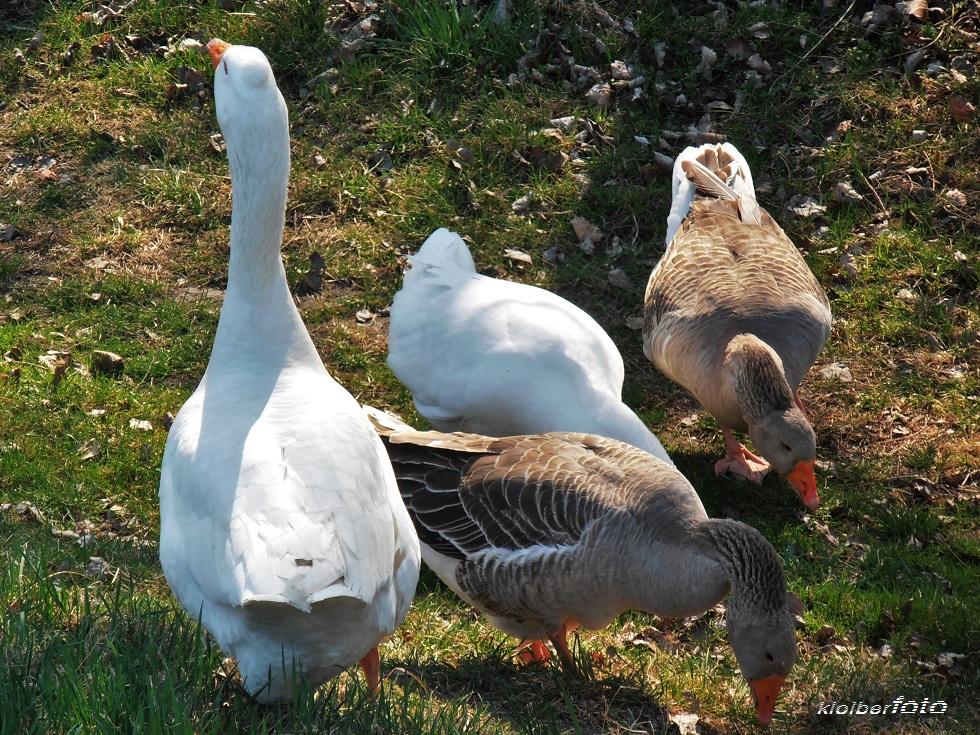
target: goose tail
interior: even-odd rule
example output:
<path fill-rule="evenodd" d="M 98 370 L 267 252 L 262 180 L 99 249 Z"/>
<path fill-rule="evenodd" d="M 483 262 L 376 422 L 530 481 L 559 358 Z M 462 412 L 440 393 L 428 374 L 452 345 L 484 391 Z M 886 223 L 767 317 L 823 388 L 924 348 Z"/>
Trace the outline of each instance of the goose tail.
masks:
<path fill-rule="evenodd" d="M 410 258 L 413 264 L 423 264 L 429 266 L 453 266 L 462 270 L 476 272 L 476 268 L 468 247 L 459 235 L 444 228 L 440 228 L 430 235 L 416 254 Z"/>
<path fill-rule="evenodd" d="M 740 219 L 747 222 L 760 223 L 761 212 L 756 199 L 752 175 L 748 163 L 734 146 L 727 142 L 720 144 L 706 144 L 699 147 L 688 147 L 676 159 L 673 171 L 671 208 L 668 217 L 666 241 L 668 247 L 688 213 L 696 195 L 728 201 L 738 202 Z"/>

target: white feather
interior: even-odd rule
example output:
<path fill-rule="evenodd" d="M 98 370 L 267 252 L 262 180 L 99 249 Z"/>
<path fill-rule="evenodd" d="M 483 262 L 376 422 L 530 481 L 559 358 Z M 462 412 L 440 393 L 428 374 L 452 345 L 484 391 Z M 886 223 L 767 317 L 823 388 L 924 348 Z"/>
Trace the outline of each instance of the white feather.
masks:
<path fill-rule="evenodd" d="M 317 685 L 345 670 L 395 630 L 407 612 L 417 582 L 420 555 L 417 536 L 401 500 L 386 452 L 354 398 L 327 373 L 293 304 L 279 252 L 284 218 L 289 155 L 286 108 L 264 56 L 254 48 L 232 47 L 224 52 L 216 83 L 218 117 L 228 145 L 234 192 L 229 284 L 205 377 L 174 419 L 164 454 L 160 487 L 161 519 L 160 559 L 168 582 L 185 611 L 209 630 L 226 653 L 236 658 L 247 689 L 261 701 L 292 697 L 295 674 Z"/>
<path fill-rule="evenodd" d="M 705 144 L 699 147 L 688 147 L 675 159 L 672 181 L 672 201 L 668 215 L 665 242 L 668 249 L 696 197 L 698 182 L 716 197 L 732 201 L 739 201 L 740 215 L 744 221 L 758 223 L 761 214 L 756 198 L 751 170 L 746 160 L 734 145 L 726 142 L 721 144 Z M 734 172 L 728 181 L 723 181 L 701 163 L 701 158 L 708 149 L 719 149 L 730 155 L 736 163 Z M 692 168 L 696 173 L 697 183 L 689 177 L 685 167 Z"/>
<path fill-rule="evenodd" d="M 430 236 L 415 257 L 391 308 L 388 364 L 397 377 L 409 387 L 418 410 L 437 430 L 462 431 L 498 436 L 559 431 L 583 431 L 620 439 L 670 461 L 658 439 L 621 399 L 625 367 L 617 347 L 592 317 L 566 300 L 546 290 L 478 275 L 467 247 L 459 236 L 442 228 Z"/>

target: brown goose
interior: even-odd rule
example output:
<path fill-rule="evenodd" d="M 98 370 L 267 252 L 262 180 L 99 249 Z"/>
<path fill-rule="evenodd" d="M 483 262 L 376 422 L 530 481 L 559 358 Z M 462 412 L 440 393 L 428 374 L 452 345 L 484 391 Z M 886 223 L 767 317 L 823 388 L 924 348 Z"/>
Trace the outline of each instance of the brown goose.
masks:
<path fill-rule="evenodd" d="M 668 617 L 684 617 L 703 613 L 728 594 L 728 627 L 736 659 L 753 692 L 760 722 L 770 722 L 778 691 L 797 658 L 792 610 L 802 612 L 800 600 L 787 592 L 783 568 L 771 544 L 755 529 L 733 520 L 709 519 L 693 487 L 673 466 L 626 443 L 582 433 L 554 433 L 497 439 L 465 433 L 418 432 L 384 413 L 366 407 L 388 451 L 402 496 L 419 534 L 424 561 L 465 601 L 487 614 L 492 625 L 530 646 L 533 660 L 547 658 L 544 638 L 555 646 L 564 667 L 575 669 L 565 636 L 575 626 L 600 630 L 630 608 Z"/>
<path fill-rule="evenodd" d="M 718 474 L 726 470 L 759 483 L 770 465 L 790 482 L 810 510 L 819 504 L 814 467 L 817 440 L 797 394 L 798 385 L 827 342 L 832 321 L 827 296 L 790 239 L 756 200 L 749 166 L 734 146 L 726 143 L 685 149 L 674 165 L 672 207 L 668 220 L 666 252 L 651 274 L 645 297 L 643 336 L 644 354 L 668 377 L 685 387 L 721 425 L 728 452 L 714 467 Z M 763 457 L 755 456 L 734 437 L 733 430 L 746 431 Z"/>

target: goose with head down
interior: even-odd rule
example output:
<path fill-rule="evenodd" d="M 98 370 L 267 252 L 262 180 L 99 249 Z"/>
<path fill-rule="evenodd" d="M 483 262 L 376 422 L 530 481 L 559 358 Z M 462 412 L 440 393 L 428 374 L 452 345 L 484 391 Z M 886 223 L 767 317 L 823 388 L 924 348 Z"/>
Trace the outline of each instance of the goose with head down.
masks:
<path fill-rule="evenodd" d="M 721 426 L 729 453 L 715 465 L 716 473 L 727 471 L 759 483 L 771 465 L 792 484 L 808 508 L 814 509 L 819 503 L 815 473 L 816 437 L 798 395 L 799 384 L 825 345 L 832 325 L 828 298 L 792 242 L 766 211 L 757 204 L 749 165 L 733 145 L 727 143 L 687 149 L 675 160 L 672 203 L 668 220 L 667 249 L 650 276 L 645 299 L 643 334 L 644 355 L 672 380 L 686 387 Z M 747 431 L 762 457 L 756 456 L 734 437 L 733 431 Z"/>
<path fill-rule="evenodd" d="M 228 285 L 208 366 L 199 386 L 176 416 L 166 443 L 159 491 L 161 522 L 160 557 L 166 579 L 188 616 L 200 621 L 226 653 L 236 658 L 246 689 L 262 702 L 293 698 L 298 680 L 319 685 L 360 660 L 372 691 L 379 686 L 378 644 L 404 619 L 414 594 L 420 563 L 418 540 L 399 493 L 385 450 L 354 398 L 328 374 L 294 305 L 280 255 L 290 163 L 287 110 L 266 57 L 259 50 L 214 40 L 206 45 L 215 66 L 215 98 L 218 121 L 225 138 L 231 171 L 233 198 Z"/>
<path fill-rule="evenodd" d="M 469 250 L 460 236 L 443 228 L 432 233 L 415 256 L 391 308 L 388 364 L 396 376 L 410 389 L 417 409 L 433 427 L 443 431 L 468 431 L 497 437 L 559 430 L 595 433 L 628 442 L 669 462 L 669 458 L 659 440 L 621 398 L 625 374 L 623 360 L 614 342 L 592 317 L 568 301 L 547 290 L 478 274 Z"/>
<path fill-rule="evenodd" d="M 534 660 L 547 658 L 546 639 L 556 648 L 564 667 L 575 669 L 566 634 L 577 625 L 599 630 L 629 608 L 677 619 L 703 613 L 729 594 L 727 625 L 736 659 L 753 692 L 760 722 L 769 723 L 780 688 L 793 667 L 797 651 L 792 611 L 803 612 L 798 598 L 787 591 L 783 567 L 771 544 L 756 530 L 735 520 L 709 519 L 692 485 L 671 465 L 626 443 L 587 434 L 561 433 L 495 438 L 469 434 L 415 431 L 390 415 L 365 407 L 389 452 L 402 495 L 420 537 L 423 559 L 456 594 L 486 614 L 493 626 L 527 644 Z"/>

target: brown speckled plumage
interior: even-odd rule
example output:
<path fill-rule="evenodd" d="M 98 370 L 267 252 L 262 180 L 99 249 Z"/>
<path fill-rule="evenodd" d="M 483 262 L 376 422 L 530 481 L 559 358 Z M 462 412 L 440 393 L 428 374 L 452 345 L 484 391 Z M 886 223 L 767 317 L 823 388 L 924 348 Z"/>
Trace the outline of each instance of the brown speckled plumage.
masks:
<path fill-rule="evenodd" d="M 756 203 L 747 166 L 732 146 L 727 145 L 685 150 L 675 168 L 675 198 L 671 212 L 676 230 L 666 251 L 650 276 L 645 299 L 643 338 L 645 355 L 666 375 L 689 390 L 724 428 L 749 432 L 770 413 L 791 411 L 796 389 L 826 343 L 832 323 L 828 299 L 800 253 L 772 217 Z M 691 162 L 697 160 L 721 177 L 724 183 L 713 187 L 702 185 L 705 178 Z M 814 459 L 811 446 L 794 455 L 793 462 Z M 786 466 L 762 452 L 782 474 L 794 466 Z M 812 437 L 812 430 L 801 411 L 798 418 Z M 758 433 L 774 432 L 776 428 L 756 426 Z"/>
<path fill-rule="evenodd" d="M 717 200 L 696 201 L 673 242 L 649 278 L 644 316 L 644 344 L 649 358 L 669 377 L 687 388 L 701 401 L 701 394 L 711 390 L 702 383 L 720 368 L 725 346 L 737 334 L 753 334 L 769 344 L 782 359 L 788 384 L 795 390 L 825 344 L 830 328 L 829 301 L 802 257 L 777 224 L 765 212 L 760 225 L 741 223 L 736 203 Z"/>

